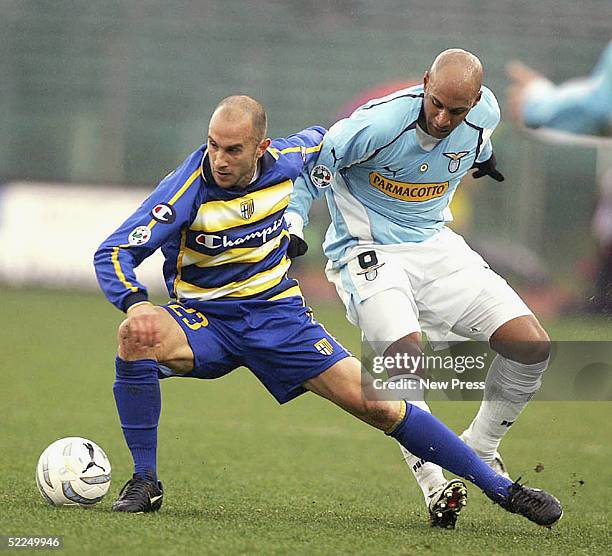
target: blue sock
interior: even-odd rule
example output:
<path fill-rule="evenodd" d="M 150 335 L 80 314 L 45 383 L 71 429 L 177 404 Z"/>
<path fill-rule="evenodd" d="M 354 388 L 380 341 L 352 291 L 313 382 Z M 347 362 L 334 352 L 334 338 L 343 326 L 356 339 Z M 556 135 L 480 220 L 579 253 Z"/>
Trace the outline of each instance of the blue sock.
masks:
<path fill-rule="evenodd" d="M 493 471 L 488 465 L 481 460 L 473 449 L 468 446 L 453 432 L 434 416 L 406 402 L 406 414 L 404 418 L 394 430 L 388 434 L 394 438 L 411 453 L 426 460 L 434 463 L 458 476 L 466 479 L 480 487 L 487 495 L 495 500 L 508 497 L 508 488 L 512 482 Z"/>
<path fill-rule="evenodd" d="M 158 364 L 155 360 L 149 359 L 134 361 L 125 361 L 116 356 L 116 377 L 113 390 L 117 408 L 124 436 L 133 458 L 136 476 L 153 480 L 157 480 L 156 458 L 157 444 L 157 430 L 161 409 L 161 398 L 158 375 Z"/>

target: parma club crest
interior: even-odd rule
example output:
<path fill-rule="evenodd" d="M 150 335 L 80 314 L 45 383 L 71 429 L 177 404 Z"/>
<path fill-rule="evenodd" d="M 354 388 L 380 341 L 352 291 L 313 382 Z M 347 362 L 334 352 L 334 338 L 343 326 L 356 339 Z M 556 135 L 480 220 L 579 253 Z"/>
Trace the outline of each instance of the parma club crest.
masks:
<path fill-rule="evenodd" d="M 462 152 L 455 153 L 449 152 L 451 153 L 443 153 L 444 156 L 450 159 L 448 166 L 449 173 L 454 173 L 458 171 L 460 166 L 461 160 L 464 157 L 470 152 L 468 151 L 460 151 Z"/>
<path fill-rule="evenodd" d="M 240 206 L 240 210 L 242 218 L 246 220 L 250 219 L 254 212 L 254 200 L 251 198 L 241 201 Z"/>
<path fill-rule="evenodd" d="M 332 345 L 327 338 L 323 338 L 314 344 L 314 347 L 322 354 L 327 356 L 332 355 L 334 349 Z"/>

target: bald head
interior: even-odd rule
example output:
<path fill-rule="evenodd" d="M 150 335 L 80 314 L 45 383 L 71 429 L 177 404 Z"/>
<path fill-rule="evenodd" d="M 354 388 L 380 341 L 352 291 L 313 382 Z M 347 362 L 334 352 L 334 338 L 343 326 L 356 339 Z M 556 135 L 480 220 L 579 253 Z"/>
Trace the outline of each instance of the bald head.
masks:
<path fill-rule="evenodd" d="M 212 115 L 211 120 L 216 117 L 220 117 L 227 122 L 236 123 L 245 119 L 249 119 L 252 127 L 252 138 L 259 142 L 266 137 L 267 129 L 267 118 L 266 113 L 262 105 L 256 100 L 246 95 L 235 95 L 224 98 L 217 106 Z"/>
<path fill-rule="evenodd" d="M 480 100 L 483 72 L 482 65 L 476 56 L 464 50 L 458 49 L 447 49 L 437 56 L 429 70 L 425 72 L 423 109 L 419 117 L 419 125 L 432 136 L 438 139 L 442 139 L 449 135 L 455 128 L 463 122 L 468 113 Z"/>
<path fill-rule="evenodd" d="M 475 95 L 479 92 L 482 85 L 483 73 L 482 65 L 479 59 L 473 54 L 467 51 L 460 49 L 447 49 L 437 56 L 431 66 L 428 73 L 430 79 L 440 83 L 445 88 L 458 88 Z"/>

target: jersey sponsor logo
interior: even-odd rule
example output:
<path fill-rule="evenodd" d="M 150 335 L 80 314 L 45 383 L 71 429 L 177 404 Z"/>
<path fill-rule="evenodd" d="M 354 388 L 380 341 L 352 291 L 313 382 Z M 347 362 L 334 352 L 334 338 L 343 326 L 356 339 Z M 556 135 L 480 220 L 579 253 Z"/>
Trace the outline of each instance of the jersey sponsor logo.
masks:
<path fill-rule="evenodd" d="M 314 347 L 322 354 L 327 356 L 332 355 L 334 349 L 332 345 L 327 338 L 323 338 L 314 344 Z"/>
<path fill-rule="evenodd" d="M 444 156 L 450 159 L 448 166 L 449 173 L 454 173 L 458 171 L 459 167 L 460 167 L 461 159 L 469 153 L 469 151 L 460 151 L 462 152 L 454 153 L 451 152 L 447 153 L 443 153 Z"/>
<path fill-rule="evenodd" d="M 412 202 L 421 202 L 426 201 L 443 196 L 449 188 L 449 182 L 429 183 L 410 183 L 397 181 L 386 178 L 377 172 L 370 172 L 369 177 L 370 185 L 387 195 L 396 199 Z"/>
<path fill-rule="evenodd" d="M 129 233 L 128 240 L 129 245 L 134 246 L 139 246 L 147 243 L 151 236 L 151 230 L 146 226 L 138 226 Z"/>
<path fill-rule="evenodd" d="M 251 198 L 249 198 L 240 202 L 240 210 L 242 218 L 246 220 L 250 219 L 254 212 L 254 200 Z"/>
<path fill-rule="evenodd" d="M 235 247 L 240 245 L 250 240 L 261 238 L 262 244 L 267 242 L 269 236 L 279 229 L 283 224 L 285 218 L 281 217 L 270 225 L 260 230 L 257 230 L 248 234 L 230 239 L 227 235 L 206 234 L 202 233 L 196 236 L 195 241 L 199 244 L 211 249 Z"/>
<path fill-rule="evenodd" d="M 152 209 L 151 214 L 154 220 L 161 223 L 165 223 L 169 224 L 174 222 L 176 218 L 176 213 L 173 207 L 165 203 L 159 203 Z"/>
<path fill-rule="evenodd" d="M 320 188 L 324 188 L 329 186 L 331 182 L 332 178 L 332 173 L 330 169 L 324 165 L 316 165 L 311 172 L 310 176 L 312 182 L 316 187 Z"/>

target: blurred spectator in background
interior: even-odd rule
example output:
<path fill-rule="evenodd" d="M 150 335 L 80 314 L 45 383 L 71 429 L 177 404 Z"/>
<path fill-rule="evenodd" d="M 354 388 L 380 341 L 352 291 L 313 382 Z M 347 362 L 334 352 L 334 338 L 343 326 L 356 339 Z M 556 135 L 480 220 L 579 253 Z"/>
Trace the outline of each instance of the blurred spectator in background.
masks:
<path fill-rule="evenodd" d="M 515 61 L 508 63 L 507 72 L 512 84 L 508 87 L 508 102 L 512 116 L 516 123 L 531 128 L 549 128 L 576 134 L 608 137 L 612 136 L 612 40 L 607 46 L 592 73 L 589 77 L 571 80 L 556 86 L 542 75 L 520 62 Z M 597 243 L 597 273 L 595 294 L 588 309 L 612 315 L 612 166 L 608 163 L 598 177 L 599 189 L 592 223 L 592 227 Z M 612 143 L 608 143 L 607 150 L 612 149 Z M 607 160 L 611 159 L 608 152 Z"/>

